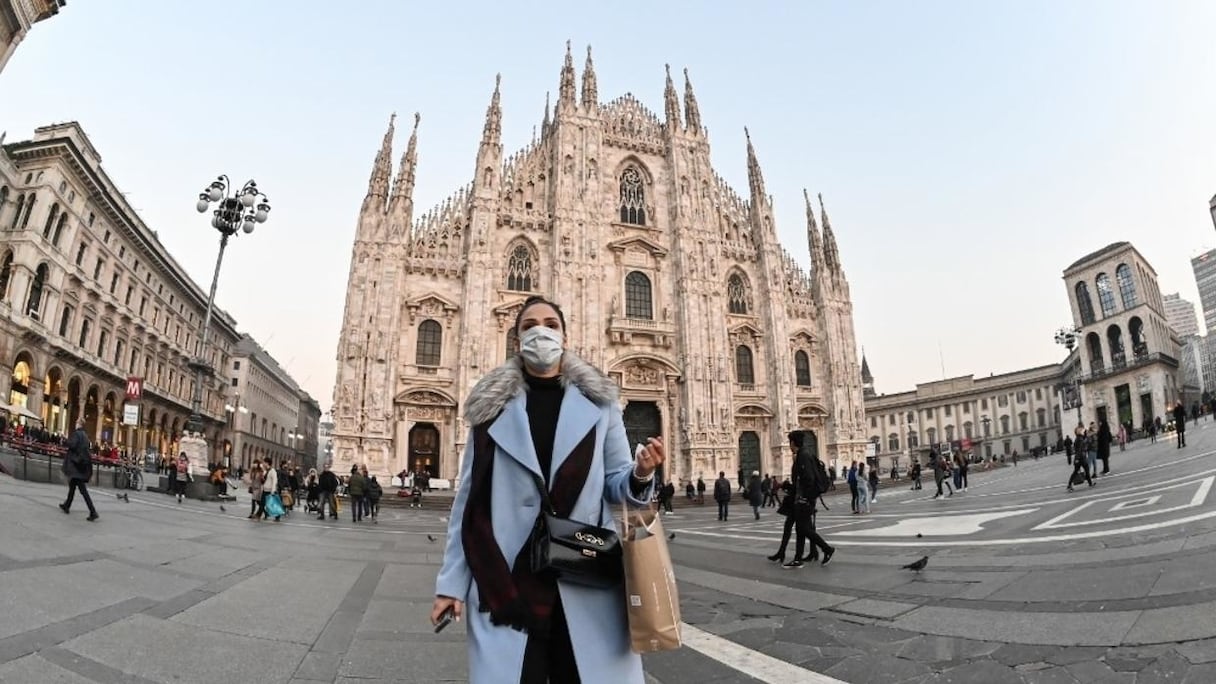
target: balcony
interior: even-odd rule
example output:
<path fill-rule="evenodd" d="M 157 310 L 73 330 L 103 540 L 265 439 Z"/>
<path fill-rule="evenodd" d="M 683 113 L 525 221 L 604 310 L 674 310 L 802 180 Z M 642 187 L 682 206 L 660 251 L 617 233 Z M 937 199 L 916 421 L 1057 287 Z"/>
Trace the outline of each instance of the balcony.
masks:
<path fill-rule="evenodd" d="M 639 337 L 657 347 L 671 347 L 674 342 L 675 330 L 674 324 L 668 321 L 658 321 L 651 319 L 631 318 L 614 314 L 609 321 L 609 333 L 612 342 L 620 344 L 636 344 Z"/>
<path fill-rule="evenodd" d="M 1129 359 L 1122 353 L 1114 355 L 1110 368 L 1105 367 L 1100 359 L 1091 360 L 1091 374 L 1078 379 L 1083 383 L 1097 380 L 1110 375 L 1139 368 L 1156 363 L 1162 363 L 1176 369 L 1179 365 L 1177 359 L 1162 353 L 1151 353 L 1143 351 Z"/>

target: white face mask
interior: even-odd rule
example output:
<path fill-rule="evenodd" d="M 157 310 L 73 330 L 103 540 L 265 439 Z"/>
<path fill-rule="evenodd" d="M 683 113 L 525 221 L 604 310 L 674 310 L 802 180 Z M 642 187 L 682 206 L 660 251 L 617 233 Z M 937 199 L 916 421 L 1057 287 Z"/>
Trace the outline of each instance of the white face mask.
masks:
<path fill-rule="evenodd" d="M 520 335 L 520 353 L 525 363 L 530 369 L 543 372 L 551 370 L 560 362 L 563 351 L 562 347 L 563 337 L 562 332 L 543 326 L 534 326 Z"/>

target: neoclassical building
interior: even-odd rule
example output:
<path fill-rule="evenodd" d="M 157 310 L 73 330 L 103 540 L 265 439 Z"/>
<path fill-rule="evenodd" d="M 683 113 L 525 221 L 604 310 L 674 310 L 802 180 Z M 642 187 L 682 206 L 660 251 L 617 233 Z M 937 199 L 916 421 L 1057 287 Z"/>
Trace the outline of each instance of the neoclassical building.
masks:
<path fill-rule="evenodd" d="M 337 363 L 334 403 L 333 458 L 339 472 L 358 462 L 382 474 L 409 468 L 455 478 L 469 425 L 462 423 L 461 404 L 475 382 L 517 350 L 511 323 L 529 294 L 545 294 L 564 306 L 570 348 L 618 381 L 630 444 L 658 434 L 668 442 L 670 478 L 715 477 L 718 470 L 785 471 L 790 461 L 784 432 L 799 426 L 818 429 L 825 458 L 857 458 L 865 451 L 866 435 L 849 289 L 827 211 L 806 206 L 811 271 L 802 270 L 776 237 L 772 204 L 750 136 L 746 141 L 747 193 L 737 193 L 712 169 L 709 138 L 686 72 L 682 103 L 668 72 L 661 118 L 630 94 L 602 104 L 589 50 L 579 87 L 568 47 L 552 118 L 547 103 L 538 138 L 515 154 L 503 155 L 499 84 L 491 96 L 471 182 L 431 209 L 415 217 L 413 195 L 417 162 L 418 117 L 393 180 L 391 122 L 375 160 L 355 235 Z"/>
<path fill-rule="evenodd" d="M 7 392 L 0 399 L 39 417 L 52 432 L 67 433 L 77 417 L 84 417 L 90 439 L 143 453 L 174 453 L 190 412 L 193 373 L 187 366 L 198 345 L 198 326 L 204 315 L 207 296 L 162 245 L 155 232 L 142 221 L 101 166 L 101 157 L 77 122 L 70 122 L 37 128 L 32 139 L 3 144 L 0 159 L 0 341 L 0 356 L 12 371 Z M 224 447 L 223 379 L 211 379 L 205 386 L 203 409 L 206 437 L 213 451 L 208 460 L 220 460 Z M 216 308 L 207 357 L 214 368 L 225 367 L 238 338 L 233 318 Z M 137 425 L 122 425 L 127 378 L 142 377 L 143 388 Z"/>
<path fill-rule="evenodd" d="M 1113 424 L 1131 422 L 1137 429 L 1156 417 L 1168 420 L 1167 405 L 1182 399 L 1182 387 L 1178 378 L 1180 342 L 1168 323 L 1164 301 L 1158 287 L 1156 273 L 1144 257 L 1129 242 L 1116 242 L 1081 258 L 1064 270 L 1063 277 L 1067 286 L 1075 325 L 1080 330 L 1081 392 L 1081 413 L 1086 423 L 1105 417 Z"/>

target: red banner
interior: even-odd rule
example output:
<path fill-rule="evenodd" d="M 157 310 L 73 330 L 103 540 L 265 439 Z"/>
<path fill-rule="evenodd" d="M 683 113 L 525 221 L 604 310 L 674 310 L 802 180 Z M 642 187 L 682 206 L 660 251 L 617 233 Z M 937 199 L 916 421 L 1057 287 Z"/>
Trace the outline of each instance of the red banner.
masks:
<path fill-rule="evenodd" d="M 125 396 L 126 400 L 131 401 L 139 401 L 142 396 L 142 377 L 134 376 L 127 377 Z"/>

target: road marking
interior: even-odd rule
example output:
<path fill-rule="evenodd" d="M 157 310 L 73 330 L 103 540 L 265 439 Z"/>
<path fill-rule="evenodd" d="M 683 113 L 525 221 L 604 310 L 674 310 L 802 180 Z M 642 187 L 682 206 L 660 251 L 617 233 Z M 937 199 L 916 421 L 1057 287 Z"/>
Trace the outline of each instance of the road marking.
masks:
<path fill-rule="evenodd" d="M 1077 522 L 1061 522 L 1089 507 L 1103 501 L 1115 501 L 1128 498 L 1127 494 L 1112 496 L 1090 500 L 1030 529 L 1032 530 L 1065 528 L 1108 523 L 1153 515 L 1158 515 L 1200 506 L 1206 499 L 1214 483 L 1216 476 L 1210 476 L 1198 482 L 1199 486 L 1189 502 L 1165 508 Z M 1159 488 L 1155 491 L 1163 491 L 1182 488 L 1195 485 L 1196 481 L 1191 481 Z M 1146 505 L 1143 500 L 1135 503 L 1139 505 Z M 1112 507 L 1111 511 L 1119 510 Z"/>
<path fill-rule="evenodd" d="M 932 540 L 933 547 L 1007 546 L 1081 540 L 1146 532 L 1216 518 L 1216 510 L 1204 513 L 1153 523 L 1149 523 L 1131 527 L 1035 537 L 1023 537 L 982 540 Z M 922 548 L 927 544 L 922 541 L 905 542 L 885 541 L 836 540 L 837 535 L 833 535 L 829 543 L 834 545 L 860 547 Z M 680 533 L 731 539 L 755 541 L 767 541 L 766 537 L 719 534 L 688 530 L 684 530 Z"/>
<path fill-rule="evenodd" d="M 959 515 L 949 514 L 937 516 L 900 519 L 889 525 L 873 528 L 847 530 L 836 532 L 836 536 L 888 537 L 909 536 L 919 534 L 925 537 L 971 535 L 983 531 L 982 524 L 1000 519 L 1033 513 L 1039 508 L 1026 509 L 983 514 Z"/>
<path fill-rule="evenodd" d="M 1166 461 L 1158 462 L 1136 469 L 1116 472 L 1103 476 L 1103 481 L 1112 478 L 1117 478 L 1171 467 L 1216 454 L 1216 450 L 1199 453 L 1174 461 Z M 1030 493 L 1058 488 L 1056 484 L 1033 487 L 1008 491 L 984 493 L 969 495 L 965 498 L 971 499 L 1008 496 L 1015 494 Z M 932 495 L 898 502 L 902 504 L 926 505 L 935 500 Z M 1199 474 L 1208 474 L 1216 470 L 1203 472 Z"/>
<path fill-rule="evenodd" d="M 1121 502 L 1110 508 L 1108 512 L 1113 512 L 1138 507 L 1154 505 L 1161 500 L 1161 496 L 1153 496 L 1140 500 Z"/>
<path fill-rule="evenodd" d="M 754 679 L 773 684 L 787 684 L 791 682 L 797 682 L 801 684 L 847 684 L 843 681 L 798 666 L 745 647 L 737 643 L 699 629 L 686 623 L 681 623 L 681 634 L 684 645 Z"/>

